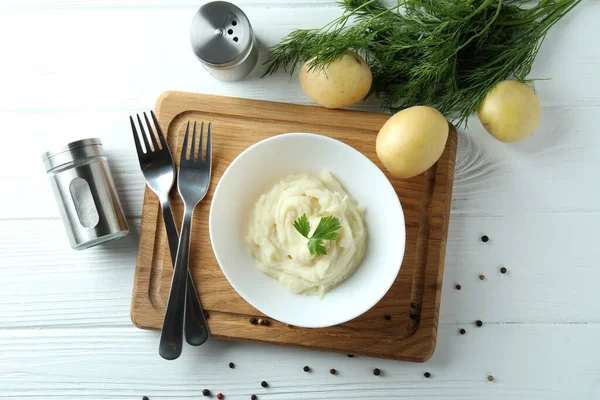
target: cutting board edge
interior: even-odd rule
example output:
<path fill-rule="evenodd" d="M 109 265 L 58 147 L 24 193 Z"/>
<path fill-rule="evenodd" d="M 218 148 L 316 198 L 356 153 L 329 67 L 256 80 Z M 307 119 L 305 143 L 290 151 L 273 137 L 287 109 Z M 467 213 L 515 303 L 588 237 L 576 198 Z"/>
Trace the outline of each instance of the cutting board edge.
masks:
<path fill-rule="evenodd" d="M 403 353 L 402 349 L 398 352 L 387 353 L 363 351 L 354 353 L 360 355 L 416 362 L 425 362 L 433 355 L 436 346 L 439 309 L 447 233 L 450 210 L 450 200 L 448 200 L 447 210 L 443 227 L 446 232 L 442 241 L 443 247 L 439 249 L 439 261 L 436 288 L 435 305 L 429 316 L 427 311 L 421 316 L 425 326 L 418 326 L 411 336 L 401 339 L 401 347 L 405 348 L 412 344 L 419 348 L 419 355 Z M 134 283 L 134 293 L 132 300 L 131 318 L 134 325 L 142 329 L 158 329 L 155 321 L 157 316 L 162 318 L 152 304 L 151 300 L 136 289 Z M 178 115 L 194 108 L 192 104 L 186 104 L 178 110 L 170 105 L 164 106 L 174 97 L 182 95 L 188 97 L 191 103 L 197 102 L 199 95 L 194 93 L 174 91 L 167 91 L 160 95 L 156 103 L 156 111 L 162 126 L 169 126 Z M 258 100 L 209 95 L 200 95 L 205 100 L 233 100 L 243 102 L 250 102 L 256 104 L 267 104 L 277 107 L 311 107 L 311 111 L 319 112 L 320 107 L 315 107 L 274 102 L 265 102 Z M 265 340 L 256 340 L 248 338 L 239 338 L 222 335 L 214 335 L 214 337 L 229 340 L 245 340 L 273 344 L 283 345 L 341 353 L 347 353 L 338 349 L 294 343 L 276 342 Z M 449 159 L 452 165 L 451 171 L 447 169 L 446 174 L 447 191 L 451 200 L 451 195 L 456 155 L 456 136 L 451 141 L 450 149 L 451 153 Z M 140 313 L 135 312 L 143 304 L 152 308 L 154 317 L 146 318 Z M 371 116 L 377 115 L 381 116 L 383 122 L 389 118 L 389 114 L 367 113 Z M 352 113 L 363 113 L 363 111 L 343 110 Z M 140 271 L 137 265 L 138 258 L 136 265 L 136 278 Z M 140 301 L 140 294 L 148 301 Z M 146 196 L 154 194 L 145 193 L 144 202 L 146 204 Z M 345 127 L 348 125 L 332 124 Z M 152 232 L 156 234 L 156 228 Z M 169 123 L 164 125 L 164 121 Z M 270 117 L 266 119 L 274 119 Z"/>

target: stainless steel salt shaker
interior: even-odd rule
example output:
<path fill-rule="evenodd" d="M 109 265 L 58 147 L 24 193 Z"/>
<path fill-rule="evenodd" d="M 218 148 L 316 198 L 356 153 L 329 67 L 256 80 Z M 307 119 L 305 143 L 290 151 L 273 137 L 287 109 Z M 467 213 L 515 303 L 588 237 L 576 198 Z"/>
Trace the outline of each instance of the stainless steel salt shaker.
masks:
<path fill-rule="evenodd" d="M 194 53 L 204 66 L 215 78 L 225 81 L 235 81 L 243 79 L 253 70 L 258 60 L 258 45 L 251 24 L 243 11 L 233 4 L 223 1 L 214 1 L 206 4 L 201 7 L 192 19 L 190 30 L 190 40 Z"/>
<path fill-rule="evenodd" d="M 107 159 L 103 152 L 100 139 L 92 138 L 71 142 L 62 148 L 44 153 L 42 157 L 69 240 L 72 248 L 79 250 L 85 249 L 98 244 L 123 237 L 128 233 L 128 227 L 110 171 Z"/>

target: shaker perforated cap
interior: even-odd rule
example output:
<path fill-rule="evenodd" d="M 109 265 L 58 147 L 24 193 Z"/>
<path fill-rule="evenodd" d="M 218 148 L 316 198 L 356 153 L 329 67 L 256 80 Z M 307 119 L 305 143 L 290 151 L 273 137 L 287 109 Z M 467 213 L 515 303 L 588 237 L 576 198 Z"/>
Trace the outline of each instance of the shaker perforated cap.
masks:
<path fill-rule="evenodd" d="M 190 29 L 190 41 L 194 52 L 200 61 L 212 67 L 219 68 L 226 68 L 234 66 L 245 59 L 252 48 L 253 42 L 253 31 L 248 19 L 241 9 L 230 3 L 223 1 L 215 1 L 203 5 L 193 17 Z"/>

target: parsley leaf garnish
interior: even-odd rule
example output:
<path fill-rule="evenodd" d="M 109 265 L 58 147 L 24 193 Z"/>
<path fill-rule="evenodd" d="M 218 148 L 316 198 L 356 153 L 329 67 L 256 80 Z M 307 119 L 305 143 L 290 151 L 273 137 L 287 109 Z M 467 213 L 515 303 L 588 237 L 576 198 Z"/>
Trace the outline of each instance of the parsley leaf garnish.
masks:
<path fill-rule="evenodd" d="M 308 239 L 308 246 L 311 256 L 326 255 L 327 253 L 326 249 L 323 244 L 323 240 L 334 240 L 338 237 L 339 233 L 338 231 L 341 227 L 338 217 L 332 216 L 321 218 L 318 225 L 310 238 L 307 236 L 310 232 L 310 224 L 306 215 L 305 213 L 293 223 L 294 228 L 303 236 Z"/>
<path fill-rule="evenodd" d="M 306 214 L 304 214 L 296 220 L 293 224 L 293 225 L 298 232 L 303 236 L 308 239 L 309 239 L 308 235 L 310 231 L 310 224 Z"/>

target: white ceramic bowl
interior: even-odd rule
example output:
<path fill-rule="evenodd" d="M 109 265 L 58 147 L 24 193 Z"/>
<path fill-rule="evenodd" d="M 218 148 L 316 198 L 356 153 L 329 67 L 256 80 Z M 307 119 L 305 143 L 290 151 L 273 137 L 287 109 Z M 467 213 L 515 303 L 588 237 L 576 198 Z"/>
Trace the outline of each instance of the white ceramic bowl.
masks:
<path fill-rule="evenodd" d="M 282 322 L 301 327 L 326 327 L 346 322 L 368 311 L 385 295 L 397 277 L 402 262 L 405 245 L 405 225 L 403 212 L 395 190 L 380 169 L 364 155 L 346 144 L 325 136 L 303 133 L 290 133 L 276 136 L 262 141 L 248 148 L 237 157 L 224 173 L 215 191 L 210 212 L 209 225 L 212 246 L 220 267 L 234 289 L 251 305 L 266 315 Z M 293 173 L 317 173 L 327 169 L 358 202 L 366 207 L 365 218 L 368 238 L 365 257 L 352 276 L 330 291 L 321 300 L 319 296 L 293 294 L 285 289 L 274 279 L 262 273 L 256 266 L 256 262 L 248 253 L 245 242 L 249 214 L 258 197 L 281 178 Z"/>

